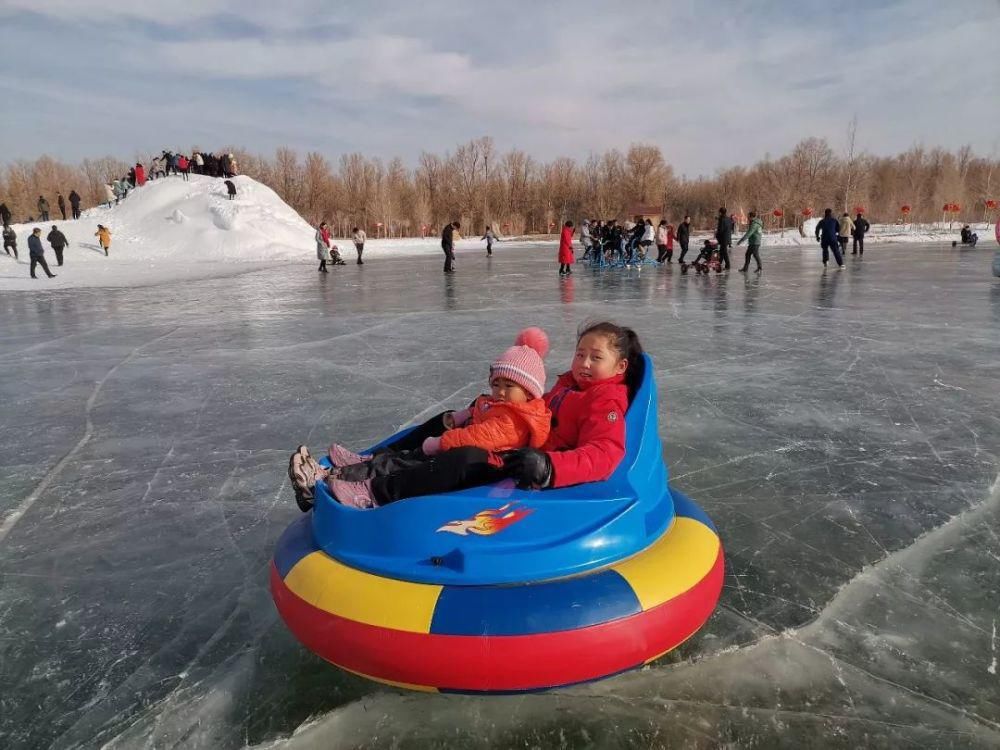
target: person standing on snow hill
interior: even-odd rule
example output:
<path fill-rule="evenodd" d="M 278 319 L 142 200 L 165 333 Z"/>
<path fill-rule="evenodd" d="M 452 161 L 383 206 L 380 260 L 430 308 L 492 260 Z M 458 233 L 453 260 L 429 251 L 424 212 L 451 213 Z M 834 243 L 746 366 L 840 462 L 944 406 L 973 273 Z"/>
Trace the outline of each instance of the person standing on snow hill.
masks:
<path fill-rule="evenodd" d="M 146 176 L 144 167 L 140 163 L 136 163 L 134 170 L 135 174 L 136 186 L 143 186 L 146 181 Z"/>
<path fill-rule="evenodd" d="M 112 186 L 105 183 L 104 187 L 106 202 L 109 209 L 113 202 L 117 205 L 123 192 L 123 188 L 120 180 L 115 180 Z"/>
<path fill-rule="evenodd" d="M 839 243 L 839 223 L 832 213 L 832 209 L 826 208 L 824 212 L 824 217 L 818 222 L 815 232 L 816 239 L 821 243 L 823 264 L 825 269 L 828 264 L 829 254 L 831 250 L 839 270 L 842 270 L 844 266 Z"/>
<path fill-rule="evenodd" d="M 848 213 L 844 212 L 841 217 L 839 225 L 838 238 L 842 257 L 846 257 L 846 250 L 849 238 L 854 234 L 855 226 Z"/>
<path fill-rule="evenodd" d="M 364 230 L 354 226 L 352 237 L 357 253 L 357 265 L 362 265 L 363 261 L 362 256 L 367 236 Z"/>
<path fill-rule="evenodd" d="M 30 275 L 32 279 L 37 278 L 35 274 L 36 266 L 40 265 L 50 279 L 56 276 L 51 273 L 44 257 L 44 248 L 41 241 L 41 229 L 37 227 L 33 229 L 28 241 L 30 264 Z"/>
<path fill-rule="evenodd" d="M 456 238 L 460 240 L 457 230 L 461 227 L 460 222 L 455 221 L 446 225 L 442 232 L 441 245 L 445 255 L 444 272 L 446 274 L 454 273 L 454 245 Z"/>
<path fill-rule="evenodd" d="M 9 226 L 11 222 L 12 215 L 9 209 L 5 203 L 0 203 L 0 222 L 1 220 L 4 228 Z"/>
<path fill-rule="evenodd" d="M 574 261 L 572 242 L 574 231 L 574 225 L 572 221 L 566 221 L 561 231 L 558 258 L 560 266 L 559 276 L 567 276 L 572 273 L 571 266 Z"/>
<path fill-rule="evenodd" d="M 49 203 L 41 194 L 38 199 L 37 206 L 39 213 L 39 221 L 49 221 Z"/>
<path fill-rule="evenodd" d="M 863 216 L 861 212 L 858 211 L 854 224 L 852 255 L 857 254 L 863 257 L 864 245 L 864 237 L 870 228 L 870 224 Z"/>
<path fill-rule="evenodd" d="M 81 198 L 75 190 L 72 190 L 69 196 L 73 219 L 76 220 L 80 218 L 80 208 Z"/>
<path fill-rule="evenodd" d="M 234 200 L 236 195 L 236 187 L 232 180 L 227 179 L 224 184 L 226 185 L 228 193 L 229 200 Z"/>
<path fill-rule="evenodd" d="M 17 243 L 17 239 L 16 234 L 12 227 L 8 225 L 3 227 L 3 249 L 9 257 L 12 249 L 14 259 L 18 260 Z"/>
<path fill-rule="evenodd" d="M 204 170 L 204 158 L 200 151 L 195 151 L 193 157 L 194 166 L 194 170 L 196 174 L 203 174 Z"/>
<path fill-rule="evenodd" d="M 95 234 L 99 239 L 100 244 L 104 251 L 107 258 L 108 253 L 111 242 L 111 233 L 107 228 L 100 224 L 98 224 L 98 230 Z"/>
<path fill-rule="evenodd" d="M 189 180 L 190 163 L 186 156 L 180 154 L 177 158 L 177 165 L 182 177 L 185 181 Z"/>
<path fill-rule="evenodd" d="M 51 230 L 47 237 L 47 240 L 54 250 L 58 266 L 63 266 L 63 251 L 69 244 L 67 239 L 63 233 L 59 231 L 56 225 L 53 225 Z"/>
<path fill-rule="evenodd" d="M 734 223 L 725 207 L 720 207 L 715 236 L 718 243 L 718 248 L 720 259 L 727 271 L 731 268 L 728 249 L 732 244 L 732 239 L 734 228 Z"/>
<path fill-rule="evenodd" d="M 737 243 L 739 245 L 746 241 L 748 242 L 748 248 L 746 252 L 744 266 L 738 271 L 745 274 L 748 270 L 751 257 L 755 258 L 756 264 L 756 273 L 761 273 L 762 267 L 759 251 L 761 245 L 763 230 L 763 223 L 761 219 L 757 217 L 756 212 L 751 211 L 749 215 L 750 223 L 747 230 Z"/>
<path fill-rule="evenodd" d="M 66 203 L 64 198 L 61 193 L 57 193 L 57 204 L 62 216 L 62 220 L 66 221 Z"/>

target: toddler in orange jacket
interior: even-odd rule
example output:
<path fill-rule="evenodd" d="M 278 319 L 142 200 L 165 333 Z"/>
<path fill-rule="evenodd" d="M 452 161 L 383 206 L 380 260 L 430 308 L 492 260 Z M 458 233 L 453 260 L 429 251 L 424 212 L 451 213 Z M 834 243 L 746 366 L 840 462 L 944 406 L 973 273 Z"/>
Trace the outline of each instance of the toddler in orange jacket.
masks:
<path fill-rule="evenodd" d="M 441 469 L 435 465 L 435 457 L 443 452 L 461 448 L 478 448 L 492 454 L 519 448 L 540 448 L 548 439 L 551 427 L 551 413 L 542 396 L 546 378 L 543 359 L 548 349 L 548 339 L 540 328 L 528 328 L 521 332 L 513 345 L 490 365 L 490 394 L 480 395 L 468 409 L 437 415 L 388 448 L 369 457 L 356 454 L 337 444 L 330 446 L 330 458 L 335 467 L 328 472 L 317 464 L 303 445 L 290 459 L 289 474 L 300 507 L 305 511 L 311 506 L 313 482 L 325 478 L 333 495 L 344 504 L 360 508 L 376 507 L 392 501 L 379 495 L 382 484 L 391 484 L 404 473 L 411 495 L 426 494 L 419 491 L 423 472 L 434 474 L 434 487 L 440 486 Z M 456 487 L 462 478 L 456 477 Z"/>

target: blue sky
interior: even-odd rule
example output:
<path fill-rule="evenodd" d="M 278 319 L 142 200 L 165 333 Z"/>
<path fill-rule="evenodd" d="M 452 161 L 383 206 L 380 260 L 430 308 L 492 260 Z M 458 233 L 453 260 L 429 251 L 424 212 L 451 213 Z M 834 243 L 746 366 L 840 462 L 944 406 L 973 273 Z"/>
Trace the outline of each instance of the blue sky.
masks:
<path fill-rule="evenodd" d="M 233 143 L 266 153 L 281 145 L 321 152 L 333 159 L 350 150 L 415 162 L 421 150 L 444 151 L 467 139 L 492 134 L 499 148 L 521 147 L 540 159 L 575 157 L 636 141 L 657 143 L 678 172 L 694 175 L 784 152 L 803 136 L 824 136 L 842 150 L 850 117 L 858 114 L 858 145 L 877 153 L 894 153 L 917 143 L 954 148 L 969 142 L 980 154 L 1000 153 L 1000 0 L 826 2 L 565 2 L 561 0 L 526 2 L 362 2 L 175 0 L 169 3 L 120 0 L 5 0 L 0 7 L 0 88 L 4 101 L 0 161 L 48 154 L 69 160 L 112 154 L 126 158 L 164 148 L 213 147 Z"/>

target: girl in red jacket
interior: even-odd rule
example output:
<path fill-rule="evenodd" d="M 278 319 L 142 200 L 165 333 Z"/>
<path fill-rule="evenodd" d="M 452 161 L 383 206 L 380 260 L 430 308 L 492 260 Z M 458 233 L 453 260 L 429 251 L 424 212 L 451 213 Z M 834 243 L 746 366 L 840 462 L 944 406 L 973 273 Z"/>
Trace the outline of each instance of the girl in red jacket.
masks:
<path fill-rule="evenodd" d="M 560 265 L 559 275 L 562 276 L 571 274 L 571 266 L 574 261 L 572 242 L 574 231 L 574 225 L 572 221 L 566 221 L 561 232 L 558 258 Z"/>
<path fill-rule="evenodd" d="M 507 476 L 515 479 L 520 487 L 555 488 L 588 482 L 601 481 L 609 478 L 625 455 L 625 414 L 631 397 L 638 388 L 641 378 L 642 347 L 635 332 L 610 322 L 601 322 L 585 326 L 580 332 L 570 371 L 560 376 L 555 386 L 544 397 L 553 415 L 553 427 L 546 444 L 539 450 L 528 448 L 512 451 L 504 457 L 504 468 Z"/>

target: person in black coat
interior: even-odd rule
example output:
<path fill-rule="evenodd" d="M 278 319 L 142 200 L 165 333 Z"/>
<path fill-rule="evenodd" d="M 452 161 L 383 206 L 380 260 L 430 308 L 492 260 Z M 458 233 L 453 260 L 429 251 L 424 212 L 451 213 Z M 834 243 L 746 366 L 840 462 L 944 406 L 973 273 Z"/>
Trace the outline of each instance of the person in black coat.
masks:
<path fill-rule="evenodd" d="M 68 245 L 68 241 L 64 234 L 54 224 L 51 231 L 47 236 L 47 240 L 54 250 L 58 266 L 63 266 L 63 251 Z"/>
<path fill-rule="evenodd" d="M 226 185 L 228 193 L 228 199 L 233 200 L 237 193 L 236 187 L 232 180 L 227 179 L 224 183 Z"/>
<path fill-rule="evenodd" d="M 734 224 L 725 207 L 720 207 L 715 236 L 718 243 L 718 248 L 720 259 L 726 270 L 730 270 L 730 261 L 728 249 L 732 244 L 732 240 L 734 228 Z"/>
<path fill-rule="evenodd" d="M 869 222 L 863 217 L 862 213 L 858 212 L 854 223 L 852 255 L 857 254 L 863 256 L 864 246 L 864 236 L 870 228 Z"/>
<path fill-rule="evenodd" d="M 30 274 L 31 278 L 37 278 L 35 274 L 36 266 L 40 265 L 50 279 L 56 276 L 50 272 L 44 256 L 44 248 L 41 241 L 41 229 L 36 227 L 28 238 L 28 242 L 30 262 Z"/>
<path fill-rule="evenodd" d="M 691 223 L 691 219 L 690 215 L 685 215 L 683 222 L 681 222 L 678 228 L 676 237 L 680 247 L 681 251 L 679 258 L 679 262 L 683 262 L 689 246 Z"/>
<path fill-rule="evenodd" d="M 13 257 L 18 260 L 17 241 L 16 234 L 12 227 L 8 226 L 4 226 L 2 233 L 3 239 L 3 248 L 7 255 L 11 256 L 11 249 L 13 252 Z"/>
<path fill-rule="evenodd" d="M 455 221 L 446 225 L 443 229 L 441 243 L 445 256 L 444 273 L 454 273 L 454 236 L 455 230 L 460 229 L 460 222 Z"/>
<path fill-rule="evenodd" d="M 3 227 L 5 228 L 9 226 L 11 222 L 12 215 L 9 209 L 5 203 L 0 203 L 0 220 L 2 220 Z"/>
<path fill-rule="evenodd" d="M 839 221 L 834 217 L 830 208 L 825 208 L 824 217 L 817 225 L 815 233 L 816 239 L 821 243 L 823 264 L 826 268 L 831 250 L 838 265 L 838 270 L 842 270 L 844 266 L 840 250 L 839 235 Z"/>
<path fill-rule="evenodd" d="M 71 206 L 73 219 L 75 220 L 80 218 L 80 207 L 81 199 L 78 193 L 74 189 L 69 196 L 69 201 Z"/>

